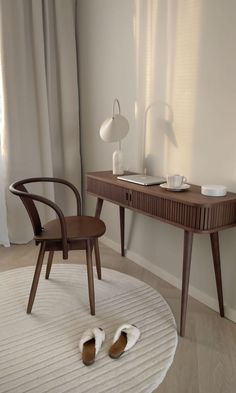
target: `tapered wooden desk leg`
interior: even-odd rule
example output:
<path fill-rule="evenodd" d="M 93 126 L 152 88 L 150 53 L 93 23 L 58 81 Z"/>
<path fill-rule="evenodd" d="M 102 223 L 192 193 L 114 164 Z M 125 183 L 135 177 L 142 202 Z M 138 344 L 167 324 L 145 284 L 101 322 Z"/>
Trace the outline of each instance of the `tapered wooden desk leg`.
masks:
<path fill-rule="evenodd" d="M 119 206 L 120 220 L 120 228 L 121 244 L 121 254 L 124 258 L 125 254 L 124 237 L 125 233 L 125 208 L 121 206 Z"/>
<path fill-rule="evenodd" d="M 182 288 L 181 307 L 181 311 L 180 332 L 180 336 L 184 337 L 185 333 L 186 316 L 187 308 L 188 295 L 189 283 L 190 274 L 191 260 L 192 250 L 193 236 L 193 232 L 185 231 L 184 232 L 184 243 L 183 262 L 182 283 Z"/>
<path fill-rule="evenodd" d="M 218 298 L 220 313 L 221 317 L 224 317 L 224 313 L 223 292 L 222 285 L 221 266 L 220 257 L 219 240 L 219 236 L 218 232 L 216 232 L 210 234 L 211 242 L 212 253 L 214 266 L 216 283 L 217 289 Z"/>
<path fill-rule="evenodd" d="M 100 218 L 102 208 L 103 204 L 103 202 L 104 200 L 100 198 L 97 198 L 97 202 L 96 206 L 95 217 Z"/>

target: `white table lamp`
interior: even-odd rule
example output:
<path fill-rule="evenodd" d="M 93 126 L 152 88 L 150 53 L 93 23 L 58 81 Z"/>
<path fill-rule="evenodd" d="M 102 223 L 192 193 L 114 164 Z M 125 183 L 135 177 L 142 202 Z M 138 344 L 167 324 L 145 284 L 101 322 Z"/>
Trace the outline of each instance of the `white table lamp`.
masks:
<path fill-rule="evenodd" d="M 121 149 L 121 141 L 128 133 L 129 129 L 129 125 L 128 121 L 125 117 L 120 114 L 120 104 L 117 98 L 113 101 L 113 113 L 112 117 L 106 119 L 102 124 L 100 130 L 100 137 L 106 142 L 112 143 L 113 142 L 119 142 L 119 149 L 113 152 L 113 175 L 121 175 L 124 173 L 123 164 L 123 155 Z M 118 112 L 119 113 L 115 114 L 115 106 L 116 102 L 118 107 Z"/>

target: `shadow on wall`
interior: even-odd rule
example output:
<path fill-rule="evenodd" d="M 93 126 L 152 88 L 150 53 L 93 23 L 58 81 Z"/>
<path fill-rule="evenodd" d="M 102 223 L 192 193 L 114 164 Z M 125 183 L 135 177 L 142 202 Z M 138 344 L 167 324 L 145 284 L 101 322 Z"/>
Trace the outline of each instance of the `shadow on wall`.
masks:
<path fill-rule="evenodd" d="M 165 145 L 165 140 L 173 144 L 176 148 L 178 147 L 176 138 L 173 126 L 173 121 L 174 121 L 172 108 L 167 103 L 157 100 L 157 101 L 149 105 L 145 112 L 143 135 L 143 155 L 142 159 L 143 167 L 143 172 L 152 175 L 166 175 L 163 170 L 163 168 L 161 169 L 156 168 L 156 158 L 159 153 L 159 158 L 160 160 L 162 155 L 162 162 L 164 162 L 164 149 L 161 149 L 160 154 L 158 149 Z M 153 154 L 151 153 L 147 154 L 146 151 L 151 151 L 151 147 L 153 138 L 157 143 L 157 154 Z M 149 117 L 149 111 L 152 124 L 150 124 Z M 153 115 L 151 112 L 153 109 Z M 151 134 L 156 133 L 153 135 Z"/>
<path fill-rule="evenodd" d="M 199 47 L 201 28 L 201 19 L 202 1 L 196 0 L 187 1 L 183 0 L 176 2 L 161 0 L 157 1 L 143 2 L 139 0 L 136 4 L 134 20 L 134 41 L 136 49 L 136 93 L 135 112 L 137 127 L 141 131 L 140 142 L 140 168 L 152 175 L 166 175 L 173 172 L 183 173 L 189 178 L 192 171 L 193 148 L 195 127 L 196 97 L 196 90 L 199 68 Z M 135 224 L 135 214 L 133 214 L 127 244 L 129 249 Z"/>

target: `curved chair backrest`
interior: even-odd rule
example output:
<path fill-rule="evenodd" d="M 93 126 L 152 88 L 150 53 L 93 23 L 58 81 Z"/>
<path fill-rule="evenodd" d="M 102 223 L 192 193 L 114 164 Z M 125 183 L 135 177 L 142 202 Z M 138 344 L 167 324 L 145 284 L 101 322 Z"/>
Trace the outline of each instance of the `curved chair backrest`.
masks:
<path fill-rule="evenodd" d="M 30 219 L 33 227 L 34 235 L 39 235 L 42 231 L 42 227 L 40 217 L 37 209 L 31 194 L 28 192 L 25 186 L 28 182 L 28 178 L 14 183 L 10 185 L 9 190 L 14 194 L 20 197 L 26 209 Z"/>
<path fill-rule="evenodd" d="M 65 185 L 69 187 L 74 193 L 76 198 L 77 208 L 77 215 L 81 215 L 81 200 L 80 195 L 77 189 L 74 185 L 67 181 L 63 179 L 47 177 L 39 177 L 35 178 L 29 178 L 18 181 L 10 185 L 9 190 L 14 194 L 20 197 L 25 207 L 30 218 L 35 236 L 39 235 L 43 230 L 39 214 L 34 201 L 38 201 L 47 205 L 51 207 L 57 214 L 60 221 L 61 226 L 63 249 L 63 256 L 65 259 L 68 254 L 67 234 L 66 227 L 65 219 L 63 214 L 60 208 L 53 202 L 46 198 L 36 194 L 29 193 L 26 188 L 24 184 L 43 182 L 47 182 L 60 183 Z"/>

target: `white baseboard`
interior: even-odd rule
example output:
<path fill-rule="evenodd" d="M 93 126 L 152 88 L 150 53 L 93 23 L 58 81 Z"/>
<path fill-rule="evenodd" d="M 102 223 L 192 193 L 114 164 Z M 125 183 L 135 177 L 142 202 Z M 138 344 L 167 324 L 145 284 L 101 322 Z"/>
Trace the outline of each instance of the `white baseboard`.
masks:
<path fill-rule="evenodd" d="M 126 250 L 126 257 L 134 262 L 140 266 L 146 269 L 158 277 L 166 281 L 171 284 L 176 288 L 181 289 L 182 283 L 180 279 L 169 273 L 157 266 L 151 263 L 150 261 L 136 253 L 130 250 Z M 189 287 L 189 294 L 195 299 L 206 305 L 215 311 L 219 312 L 218 299 L 212 297 L 203 292 L 196 288 L 191 285 Z M 113 241 L 105 236 L 103 236 L 101 240 L 102 243 L 119 253 L 120 253 L 120 244 Z M 225 317 L 236 323 L 236 310 L 224 304 Z"/>

